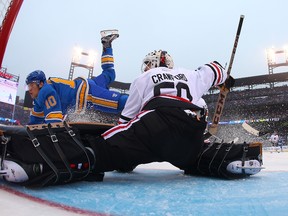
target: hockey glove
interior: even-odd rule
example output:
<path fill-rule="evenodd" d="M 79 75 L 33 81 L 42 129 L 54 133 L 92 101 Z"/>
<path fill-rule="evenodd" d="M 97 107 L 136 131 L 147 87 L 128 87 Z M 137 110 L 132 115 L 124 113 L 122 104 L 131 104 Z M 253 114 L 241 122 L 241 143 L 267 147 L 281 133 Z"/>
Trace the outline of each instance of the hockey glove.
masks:
<path fill-rule="evenodd" d="M 219 85 L 219 88 L 225 88 L 229 90 L 230 92 L 230 88 L 234 86 L 235 82 L 235 79 L 231 76 L 229 76 L 224 83 Z"/>

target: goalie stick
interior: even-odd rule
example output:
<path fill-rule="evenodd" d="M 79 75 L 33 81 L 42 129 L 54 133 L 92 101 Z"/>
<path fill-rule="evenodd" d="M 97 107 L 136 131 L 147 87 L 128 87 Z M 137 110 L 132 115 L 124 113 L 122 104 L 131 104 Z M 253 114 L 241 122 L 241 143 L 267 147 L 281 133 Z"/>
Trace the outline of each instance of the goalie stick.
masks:
<path fill-rule="evenodd" d="M 247 124 L 245 121 L 242 125 L 243 128 L 248 132 L 254 135 L 259 137 L 260 133 L 261 132 L 252 127 L 248 124 Z"/>
<path fill-rule="evenodd" d="M 218 124 L 220 120 L 220 118 L 222 114 L 226 98 L 229 91 L 229 89 L 225 87 L 225 84 L 223 84 L 223 85 L 220 89 L 220 91 L 214 114 L 212 121 L 212 123 L 207 134 L 205 134 L 205 138 L 209 138 L 212 135 L 216 135 L 218 128 Z M 240 18 L 237 30 L 233 48 L 232 51 L 229 64 L 227 71 L 228 76 L 227 79 L 229 78 L 231 71 L 234 59 L 235 56 L 238 43 L 244 18 L 244 15 L 241 15 Z"/>
<path fill-rule="evenodd" d="M 250 125 L 248 123 L 250 122 L 246 123 L 248 122 L 246 120 L 242 125 L 242 126 L 245 130 L 251 134 L 259 137 L 263 137 L 265 135 L 269 133 L 273 133 L 272 132 L 271 130 L 258 130 L 254 128 Z M 282 128 L 284 126 L 280 127 L 279 126 L 278 130 Z"/>

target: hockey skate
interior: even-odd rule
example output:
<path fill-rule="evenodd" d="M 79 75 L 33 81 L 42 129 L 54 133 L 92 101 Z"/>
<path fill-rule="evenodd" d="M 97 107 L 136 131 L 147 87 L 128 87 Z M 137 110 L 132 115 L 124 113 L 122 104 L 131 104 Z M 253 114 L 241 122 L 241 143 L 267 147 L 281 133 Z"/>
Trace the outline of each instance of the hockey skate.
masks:
<path fill-rule="evenodd" d="M 234 161 L 229 163 L 226 168 L 227 171 L 236 174 L 241 174 L 254 175 L 260 172 L 263 168 L 258 160 L 248 160 L 243 162 L 239 160 L 238 161 Z"/>
<path fill-rule="evenodd" d="M 218 143 L 214 142 L 210 144 L 205 144 L 204 148 L 199 157 L 196 163 L 189 169 L 185 170 L 185 174 L 190 174 L 212 176 L 225 178 L 229 179 L 233 179 L 244 178 L 259 173 L 263 169 L 262 164 L 262 143 L 243 143 L 235 144 L 234 142 L 228 143 Z"/>
<path fill-rule="evenodd" d="M 117 39 L 119 37 L 118 30 L 114 29 L 110 30 L 103 30 L 100 32 L 101 36 L 101 42 L 103 46 L 103 48 L 110 48 L 113 40 Z"/>
<path fill-rule="evenodd" d="M 4 160 L 3 159 L 2 169 L 1 167 L 0 173 L 0 177 L 3 177 L 3 179 L 9 182 L 20 183 L 25 182 L 32 178 L 36 177 L 42 173 L 43 168 L 42 164 L 25 164 L 21 162 L 14 159 L 8 158 Z"/>

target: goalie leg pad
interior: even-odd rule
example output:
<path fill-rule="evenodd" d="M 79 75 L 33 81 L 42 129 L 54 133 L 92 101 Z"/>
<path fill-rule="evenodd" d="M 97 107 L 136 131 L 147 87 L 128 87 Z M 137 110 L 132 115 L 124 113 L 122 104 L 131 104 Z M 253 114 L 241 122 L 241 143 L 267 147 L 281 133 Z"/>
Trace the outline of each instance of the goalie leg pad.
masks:
<path fill-rule="evenodd" d="M 81 180 L 98 181 L 102 181 L 105 173 L 97 173 L 93 172 L 93 168 L 96 161 L 95 155 L 93 151 L 89 146 L 85 146 L 81 139 L 80 134 L 75 128 L 68 127 L 68 125 L 56 125 L 55 127 L 48 124 L 49 125 L 44 125 L 40 128 L 27 129 L 27 134 L 22 135 L 14 134 L 11 135 L 11 139 L 7 145 L 7 154 L 1 156 L 5 159 L 6 155 L 16 164 L 14 168 L 18 170 L 17 174 L 24 176 L 13 180 L 12 175 L 5 177 L 7 181 L 12 181 L 16 183 L 21 183 L 22 185 L 35 187 L 67 183 Z M 43 164 L 42 171 L 39 175 L 30 175 L 26 168 L 29 164 Z M 4 169 L 1 169 L 1 174 L 5 173 Z M 11 162 L 5 162 L 11 166 L 12 166 Z M 26 171 L 27 176 L 24 175 Z"/>
<path fill-rule="evenodd" d="M 244 178 L 257 173 L 261 170 L 262 160 L 262 143 L 243 143 L 239 144 L 231 143 L 217 143 L 215 142 L 208 145 L 205 144 L 204 148 L 197 161 L 189 170 L 185 170 L 185 174 L 192 174 L 201 175 L 212 176 L 230 179 Z"/>

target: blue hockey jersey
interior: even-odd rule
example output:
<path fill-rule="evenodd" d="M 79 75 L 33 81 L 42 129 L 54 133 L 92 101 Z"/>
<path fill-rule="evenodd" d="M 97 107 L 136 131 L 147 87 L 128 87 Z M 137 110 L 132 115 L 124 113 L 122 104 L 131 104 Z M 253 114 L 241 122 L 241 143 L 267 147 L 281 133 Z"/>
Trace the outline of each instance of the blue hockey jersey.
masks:
<path fill-rule="evenodd" d="M 86 79 L 78 78 L 74 80 L 69 80 L 58 78 L 50 78 L 43 86 L 39 92 L 38 97 L 34 101 L 34 106 L 31 112 L 30 119 L 30 124 L 37 124 L 46 123 L 61 122 L 64 116 L 70 108 L 74 110 L 79 113 L 86 108 L 86 99 L 88 92 L 88 83 Z"/>

